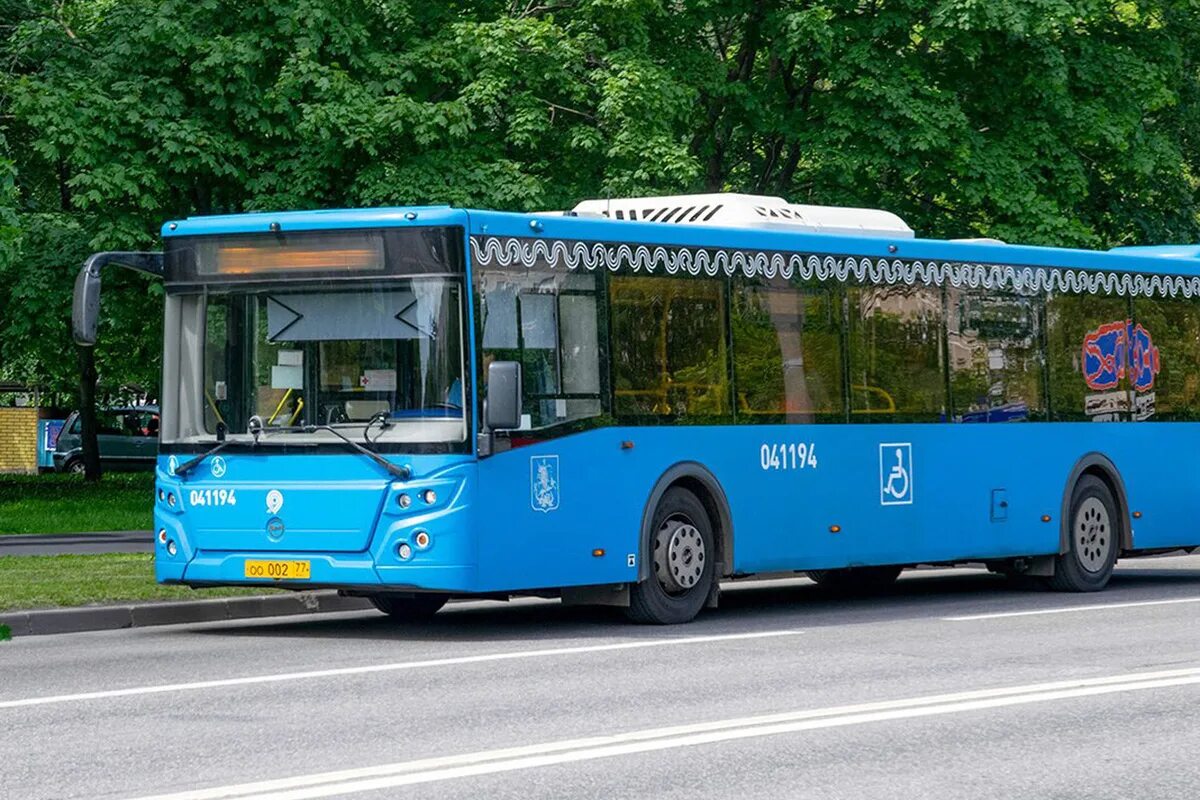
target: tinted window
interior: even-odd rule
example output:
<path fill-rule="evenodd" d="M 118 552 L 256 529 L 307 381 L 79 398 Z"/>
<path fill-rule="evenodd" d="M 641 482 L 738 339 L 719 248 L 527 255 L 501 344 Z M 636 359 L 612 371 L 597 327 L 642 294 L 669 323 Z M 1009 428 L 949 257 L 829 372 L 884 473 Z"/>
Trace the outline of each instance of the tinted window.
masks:
<path fill-rule="evenodd" d="M 96 417 L 98 434 L 104 435 L 127 436 L 134 435 L 137 420 L 135 415 L 131 415 L 124 412 L 104 411 L 97 411 Z"/>
<path fill-rule="evenodd" d="M 948 322 L 948 346 L 954 419 L 965 422 L 1007 422 L 1042 418 L 1044 411 L 1040 321 L 1040 303 L 1038 299 L 980 289 L 959 289 L 947 288 Z"/>
<path fill-rule="evenodd" d="M 1129 398 L 1126 380 L 1126 336 L 1130 311 L 1127 298 L 1059 293 L 1047 299 L 1046 314 L 1047 357 L 1049 377 L 1049 403 L 1053 419 L 1107 421 L 1127 419 L 1129 415 Z"/>
<path fill-rule="evenodd" d="M 780 422 L 845 421 L 842 376 L 841 332 L 842 320 L 840 296 L 833 290 L 816 285 L 803 287 L 778 278 L 771 281 L 739 280 L 734 283 L 732 320 L 737 414 L 740 422 Z"/>
<path fill-rule="evenodd" d="M 942 342 L 942 301 L 940 288 L 897 286 L 865 286 L 848 288 L 850 394 L 852 422 L 934 421 L 945 418 L 945 377 Z"/>
<path fill-rule="evenodd" d="M 1137 419 L 1162 420 L 1192 420 L 1200 418 L 1200 308 L 1195 300 L 1180 298 L 1139 298 L 1133 301 L 1134 323 L 1130 331 L 1130 384 L 1134 391 L 1135 415 Z"/>
<path fill-rule="evenodd" d="M 126 427 L 133 431 L 132 435 L 146 437 L 157 437 L 159 430 L 159 419 L 158 415 L 150 412 L 130 412 L 126 417 Z"/>
<path fill-rule="evenodd" d="M 725 330 L 725 283 L 719 280 L 629 276 L 619 276 L 610 279 L 610 302 L 612 318 L 612 367 L 616 412 L 621 415 L 681 418 L 691 421 L 715 420 L 728 417 L 730 388 Z"/>

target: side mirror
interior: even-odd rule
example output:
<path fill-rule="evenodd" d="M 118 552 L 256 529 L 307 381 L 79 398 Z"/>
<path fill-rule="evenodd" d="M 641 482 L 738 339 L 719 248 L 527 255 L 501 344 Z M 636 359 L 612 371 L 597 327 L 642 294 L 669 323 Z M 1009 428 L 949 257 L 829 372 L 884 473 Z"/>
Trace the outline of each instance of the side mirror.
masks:
<path fill-rule="evenodd" d="M 79 345 L 88 347 L 96 345 L 101 285 L 99 269 L 89 269 L 86 265 L 78 274 L 75 283 L 72 310 L 72 329 L 74 341 Z"/>
<path fill-rule="evenodd" d="M 82 346 L 94 346 L 96 342 L 100 303 L 101 281 L 101 268 L 110 263 L 160 277 L 164 275 L 164 264 L 162 252 L 104 252 L 94 254 L 86 260 L 75 281 L 72 311 L 72 331 L 75 342 Z"/>
<path fill-rule="evenodd" d="M 489 364 L 487 376 L 487 393 L 485 409 L 485 425 L 492 430 L 516 429 L 521 425 L 522 391 L 521 367 L 518 362 L 507 361 L 497 361 Z"/>

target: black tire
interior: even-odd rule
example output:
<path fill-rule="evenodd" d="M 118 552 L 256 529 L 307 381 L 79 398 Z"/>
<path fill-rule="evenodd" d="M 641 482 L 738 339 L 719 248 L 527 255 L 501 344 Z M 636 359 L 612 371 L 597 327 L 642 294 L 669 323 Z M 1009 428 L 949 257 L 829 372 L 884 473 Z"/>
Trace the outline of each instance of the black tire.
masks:
<path fill-rule="evenodd" d="M 691 621 L 703 607 L 712 589 L 715 569 L 715 552 L 713 526 L 701 501 L 691 491 L 673 486 L 663 494 L 652 517 L 649 551 L 641 554 L 650 568 L 647 579 L 631 587 L 630 604 L 625 614 L 632 621 L 643 624 L 678 624 Z"/>
<path fill-rule="evenodd" d="M 436 593 L 424 593 L 409 595 L 401 595 L 380 593 L 367 596 L 371 603 L 379 610 L 398 622 L 415 622 L 429 619 L 445 605 L 449 598 L 448 594 Z"/>
<path fill-rule="evenodd" d="M 1067 522 L 1068 528 L 1067 550 L 1056 558 L 1054 575 L 1048 580 L 1048 585 L 1056 591 L 1089 592 L 1103 590 L 1109 581 L 1120 549 L 1121 523 L 1116 502 L 1106 483 L 1093 475 L 1083 475 L 1072 490 Z"/>
<path fill-rule="evenodd" d="M 64 468 L 64 472 L 71 474 L 82 475 L 85 471 L 85 464 L 81 458 L 76 458 L 67 462 Z"/>
<path fill-rule="evenodd" d="M 808 577 L 824 588 L 841 591 L 878 591 L 891 585 L 902 572 L 902 566 L 865 566 L 861 567 L 807 571 Z"/>

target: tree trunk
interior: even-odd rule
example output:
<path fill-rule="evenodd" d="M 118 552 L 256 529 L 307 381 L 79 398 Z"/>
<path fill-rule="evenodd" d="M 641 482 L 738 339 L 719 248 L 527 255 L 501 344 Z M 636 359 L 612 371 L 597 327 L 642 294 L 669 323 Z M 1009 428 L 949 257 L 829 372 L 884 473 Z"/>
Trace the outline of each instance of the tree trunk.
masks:
<path fill-rule="evenodd" d="M 98 445 L 96 406 L 97 375 L 93 347 L 77 346 L 77 351 L 80 381 L 79 386 L 79 414 L 81 425 L 81 441 L 85 480 L 91 482 L 99 481 L 101 477 L 101 469 Z"/>

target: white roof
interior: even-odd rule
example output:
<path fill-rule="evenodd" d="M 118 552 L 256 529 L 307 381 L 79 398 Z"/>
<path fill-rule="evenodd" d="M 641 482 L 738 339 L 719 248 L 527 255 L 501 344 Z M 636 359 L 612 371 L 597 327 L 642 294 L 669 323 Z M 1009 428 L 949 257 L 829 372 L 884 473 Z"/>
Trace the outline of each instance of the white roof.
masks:
<path fill-rule="evenodd" d="M 589 200 L 580 203 L 572 210 L 575 214 L 607 217 L 613 219 L 678 224 L 730 227 L 771 228 L 829 234 L 913 238 L 914 232 L 900 217 L 885 210 L 792 204 L 782 198 L 732 193 L 708 194 Z"/>

